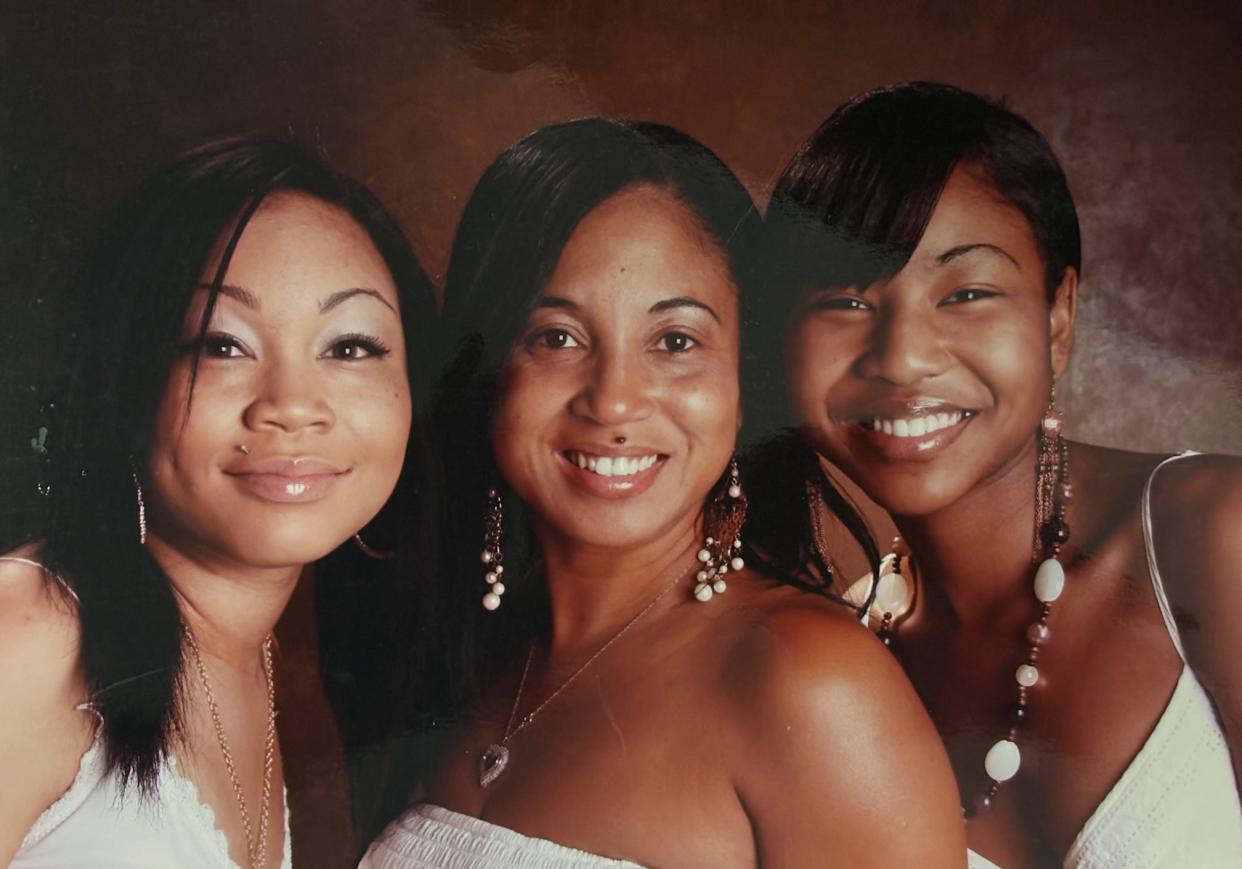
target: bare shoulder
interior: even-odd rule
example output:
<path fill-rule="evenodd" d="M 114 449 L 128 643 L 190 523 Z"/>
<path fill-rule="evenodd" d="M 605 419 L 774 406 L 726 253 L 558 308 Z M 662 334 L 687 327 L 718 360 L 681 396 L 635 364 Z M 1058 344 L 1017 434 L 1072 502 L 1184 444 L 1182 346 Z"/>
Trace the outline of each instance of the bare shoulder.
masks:
<path fill-rule="evenodd" d="M 76 657 L 78 634 L 77 616 L 72 602 L 38 563 L 36 549 L 31 545 L 0 555 L 0 679 L 11 669 L 27 670 L 34 668 L 45 676 L 50 674 L 42 669 L 43 662 L 52 670 L 67 657 Z"/>
<path fill-rule="evenodd" d="M 753 818 L 763 865 L 813 865 L 831 855 L 838 866 L 963 865 L 965 852 L 958 795 L 943 747 L 915 692 L 889 651 L 857 621 L 849 608 L 826 599 L 788 589 L 774 589 L 737 604 L 747 621 L 732 635 L 727 670 L 731 724 L 744 751 L 737 752 L 735 776 L 740 797 Z"/>
<path fill-rule="evenodd" d="M 75 707 L 86 697 L 78 659 L 78 623 L 74 607 L 34 561 L 33 552 L 25 548 L 7 554 L 0 562 L 0 768 L 4 768 L 6 786 L 0 789 L 0 864 L 6 864 L 35 818 L 69 785 L 92 735 L 92 721 Z"/>
<path fill-rule="evenodd" d="M 1226 583 L 1230 589 L 1242 578 L 1242 458 L 1222 455 L 1195 455 L 1167 464 L 1156 473 L 1151 486 L 1152 537 L 1158 564 L 1168 592 L 1176 600 L 1192 601 L 1204 595 L 1215 595 L 1218 583 Z"/>

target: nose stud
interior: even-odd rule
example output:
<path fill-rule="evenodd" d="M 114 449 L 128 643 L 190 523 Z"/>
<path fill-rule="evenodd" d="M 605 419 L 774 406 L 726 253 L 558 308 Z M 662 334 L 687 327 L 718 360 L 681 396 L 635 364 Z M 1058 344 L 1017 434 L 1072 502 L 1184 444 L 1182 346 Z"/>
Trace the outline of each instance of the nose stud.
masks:
<path fill-rule="evenodd" d="M 618 445 L 623 445 L 627 442 L 627 438 L 624 436 L 617 436 L 614 438 L 614 442 Z"/>
<path fill-rule="evenodd" d="M 244 455 L 249 455 L 250 451 L 249 447 L 244 444 L 238 444 L 236 448 Z"/>

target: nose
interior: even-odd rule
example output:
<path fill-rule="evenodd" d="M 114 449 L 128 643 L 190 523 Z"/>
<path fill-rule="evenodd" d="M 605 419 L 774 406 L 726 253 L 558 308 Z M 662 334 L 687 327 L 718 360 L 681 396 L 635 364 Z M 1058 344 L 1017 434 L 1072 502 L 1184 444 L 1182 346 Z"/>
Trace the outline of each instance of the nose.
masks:
<path fill-rule="evenodd" d="M 868 348 L 858 362 L 859 374 L 865 378 L 882 380 L 897 385 L 907 385 L 916 383 L 944 372 L 950 364 L 950 356 L 941 333 L 936 324 L 934 311 L 912 310 L 904 306 L 895 306 L 881 312 L 870 337 Z"/>
<path fill-rule="evenodd" d="M 642 361 L 620 352 L 606 352 L 599 355 L 589 370 L 588 380 L 573 400 L 572 409 L 575 414 L 604 426 L 615 426 L 644 419 L 650 414 L 652 407 L 651 383 Z"/>
<path fill-rule="evenodd" d="M 307 429 L 328 431 L 335 425 L 335 414 L 320 385 L 312 366 L 303 366 L 285 361 L 272 361 L 265 366 L 260 387 L 244 413 L 244 424 L 253 431 L 299 433 Z"/>

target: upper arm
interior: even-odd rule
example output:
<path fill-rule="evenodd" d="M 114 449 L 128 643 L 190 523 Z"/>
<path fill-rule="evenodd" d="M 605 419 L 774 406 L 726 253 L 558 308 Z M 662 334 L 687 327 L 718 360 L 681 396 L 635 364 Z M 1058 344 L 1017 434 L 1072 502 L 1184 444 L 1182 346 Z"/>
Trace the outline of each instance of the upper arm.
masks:
<path fill-rule="evenodd" d="M 83 690 L 77 662 L 77 622 L 70 608 L 48 585 L 37 567 L 0 561 L 0 767 L 4 772 L 4 786 L 0 788 L 0 865 L 8 865 L 37 816 L 65 790 L 77 771 L 79 759 L 89 741 L 91 729 L 87 716 L 74 708 L 82 699 Z"/>
<path fill-rule="evenodd" d="M 1152 490 L 1153 540 L 1162 579 L 1178 626 L 1187 661 L 1216 704 L 1233 755 L 1235 770 L 1242 768 L 1242 628 L 1242 505 L 1242 460 L 1224 456 L 1201 456 L 1176 462 L 1158 473 Z"/>
<path fill-rule="evenodd" d="M 760 862 L 765 866 L 965 866 L 966 843 L 958 792 L 941 741 L 903 672 L 880 643 L 846 616 L 821 611 L 783 612 L 766 623 L 767 635 L 753 650 L 748 674 L 753 698 L 739 714 L 746 748 L 737 779 L 738 792 L 754 825 Z"/>

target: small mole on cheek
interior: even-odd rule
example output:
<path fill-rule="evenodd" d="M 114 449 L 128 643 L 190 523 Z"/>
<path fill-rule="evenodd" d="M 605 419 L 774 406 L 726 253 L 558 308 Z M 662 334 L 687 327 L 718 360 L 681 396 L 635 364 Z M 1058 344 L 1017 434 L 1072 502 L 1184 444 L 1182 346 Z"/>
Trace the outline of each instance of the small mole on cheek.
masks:
<path fill-rule="evenodd" d="M 623 266 L 619 268 L 619 272 L 622 273 L 623 273 L 626 271 L 626 267 Z"/>

